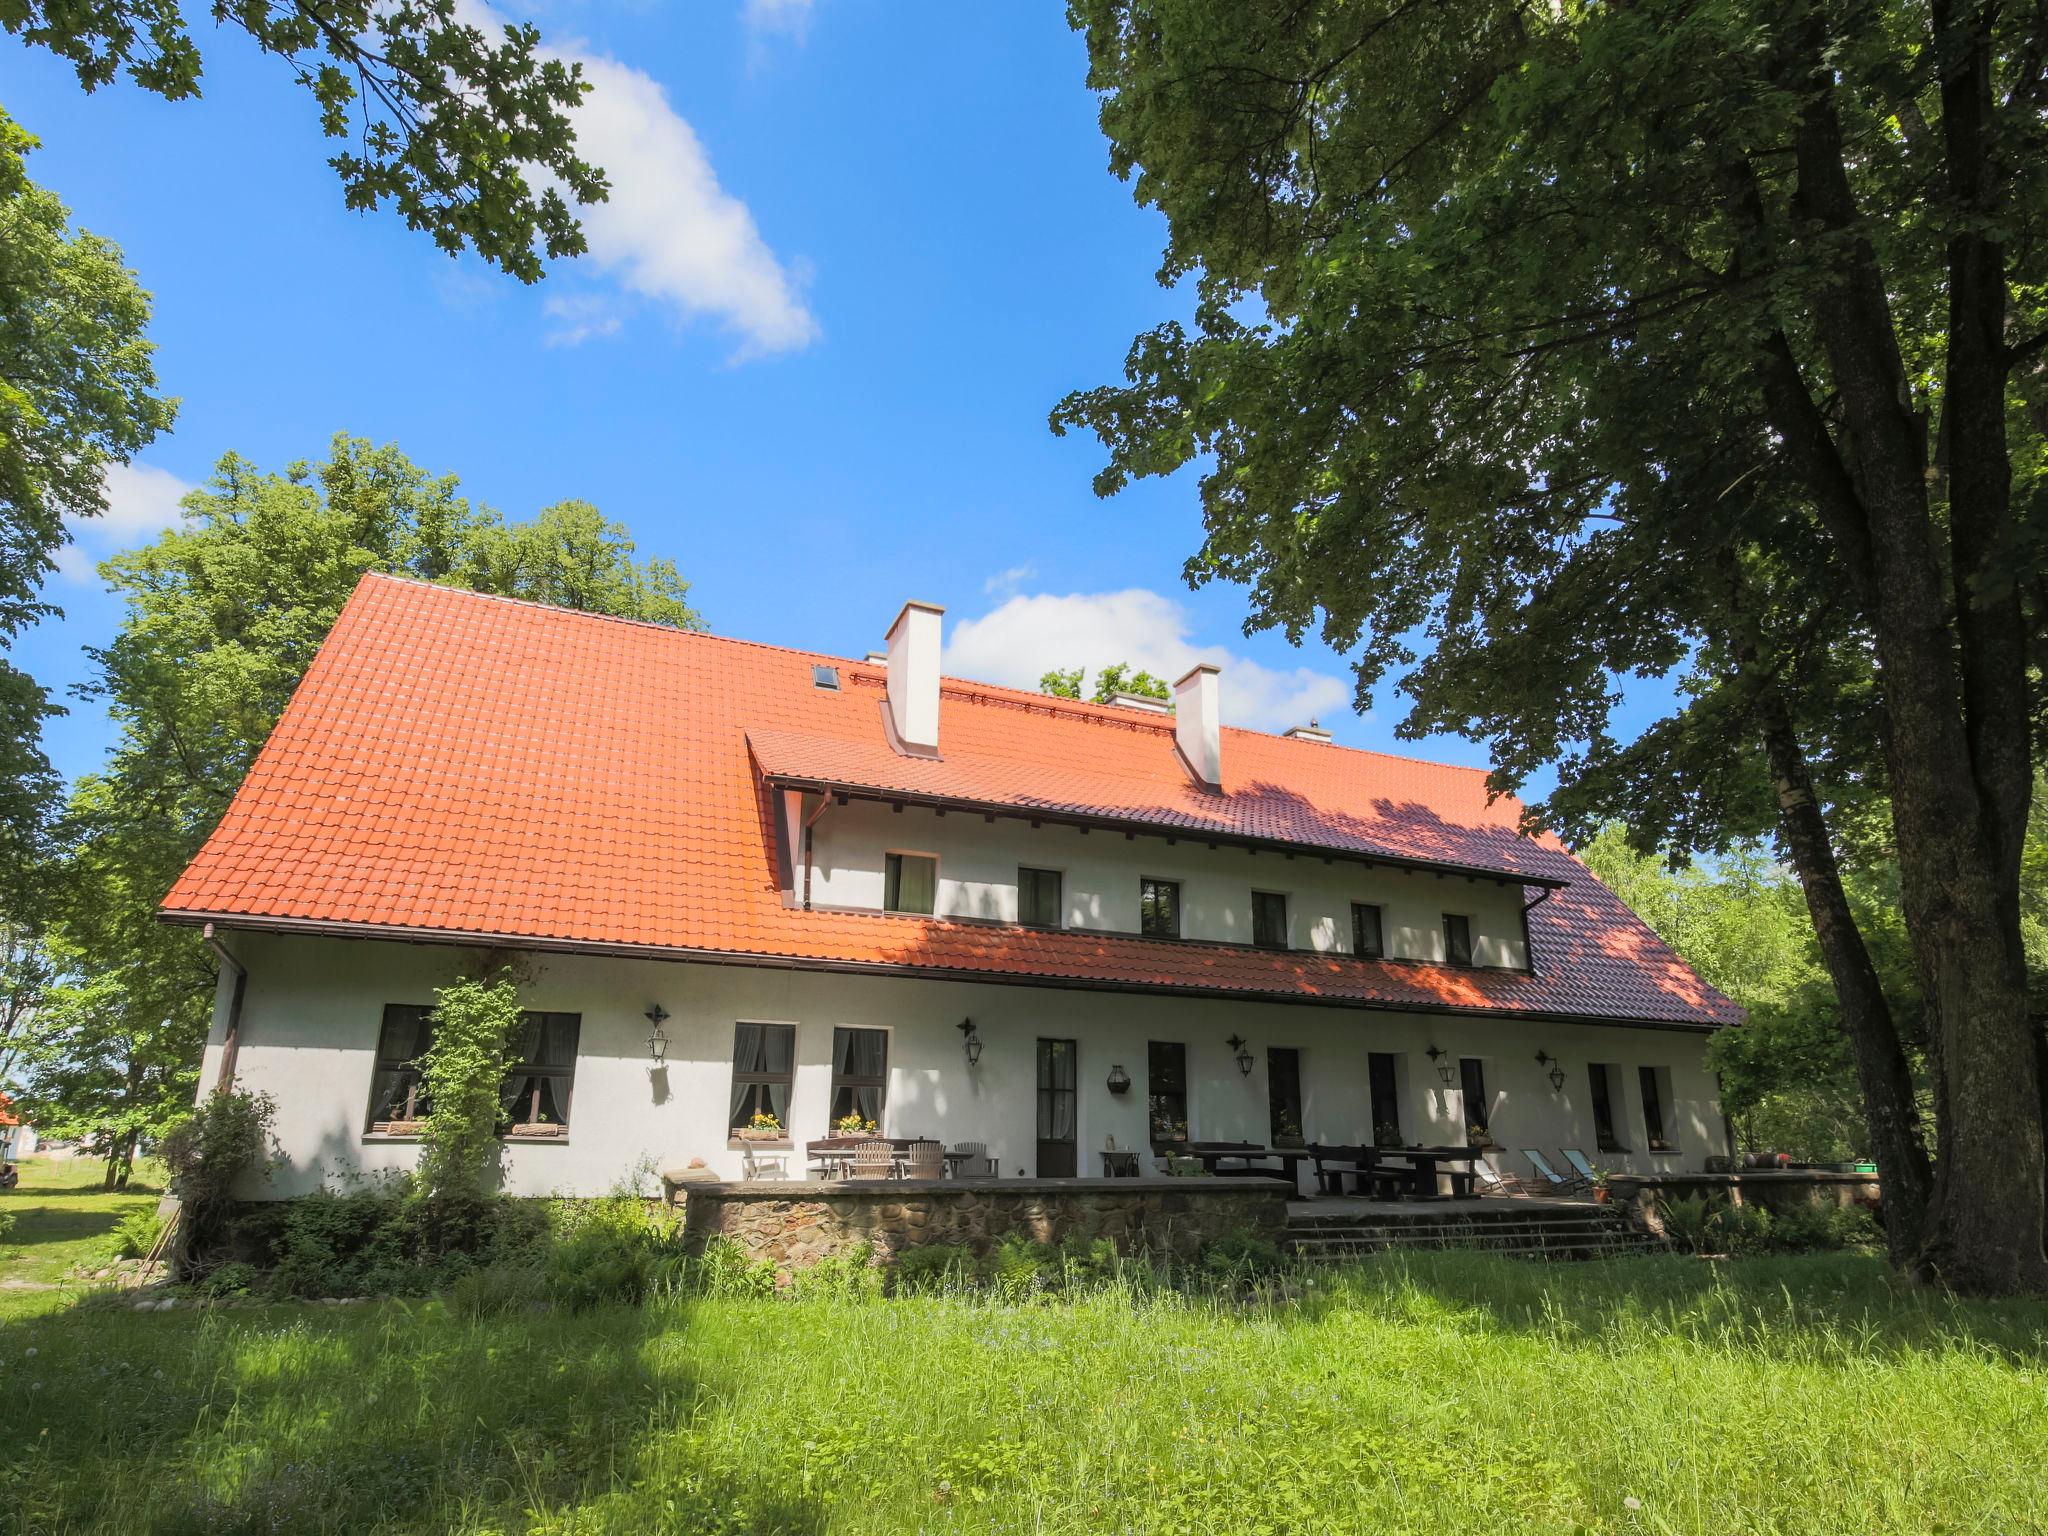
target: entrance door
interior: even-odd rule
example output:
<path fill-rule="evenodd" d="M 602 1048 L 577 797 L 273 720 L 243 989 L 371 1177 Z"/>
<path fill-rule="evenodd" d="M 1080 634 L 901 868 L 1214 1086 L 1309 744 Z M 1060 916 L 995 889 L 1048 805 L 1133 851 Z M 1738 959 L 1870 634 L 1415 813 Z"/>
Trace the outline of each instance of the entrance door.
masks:
<path fill-rule="evenodd" d="M 1075 1040 L 1040 1038 L 1037 1042 L 1037 1176 L 1045 1178 L 1066 1178 L 1076 1176 L 1077 1048 Z"/>

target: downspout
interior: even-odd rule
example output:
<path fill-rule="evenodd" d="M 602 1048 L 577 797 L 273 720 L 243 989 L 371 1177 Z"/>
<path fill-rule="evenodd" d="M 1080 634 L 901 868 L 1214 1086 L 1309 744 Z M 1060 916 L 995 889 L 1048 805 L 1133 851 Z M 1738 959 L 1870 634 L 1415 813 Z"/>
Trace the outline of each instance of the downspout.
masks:
<path fill-rule="evenodd" d="M 813 826 L 833 799 L 829 792 L 821 792 L 820 804 L 802 822 L 804 867 L 801 908 L 806 911 L 812 910 L 811 894 L 813 863 Z"/>
<path fill-rule="evenodd" d="M 1520 910 L 1520 919 L 1524 939 L 1525 971 L 1532 976 L 1537 974 L 1528 914 L 1537 906 L 1548 900 L 1553 893 L 1553 887 L 1542 887 L 1536 898 L 1523 904 Z"/>
<path fill-rule="evenodd" d="M 234 1079 L 239 1042 L 239 1034 L 247 977 L 247 970 L 216 937 L 214 925 L 209 921 L 203 928 L 203 940 L 225 967 L 232 968 L 235 977 L 223 1045 L 220 1067 L 214 1091 L 218 1093 L 230 1090 Z"/>

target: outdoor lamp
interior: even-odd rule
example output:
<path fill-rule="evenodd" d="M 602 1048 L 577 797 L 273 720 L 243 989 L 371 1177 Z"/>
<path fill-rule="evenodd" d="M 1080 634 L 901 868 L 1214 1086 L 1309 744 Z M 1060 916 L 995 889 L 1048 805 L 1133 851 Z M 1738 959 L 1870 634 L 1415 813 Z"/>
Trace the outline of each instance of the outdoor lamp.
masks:
<path fill-rule="evenodd" d="M 650 1022 L 651 1028 L 648 1044 L 651 1060 L 658 1065 L 664 1061 L 669 1042 L 669 1038 L 660 1026 L 670 1016 L 660 1003 L 656 1002 L 643 1014 Z"/>
<path fill-rule="evenodd" d="M 982 1054 L 983 1044 L 970 1017 L 964 1018 L 957 1027 L 963 1032 L 963 1045 L 966 1059 L 970 1066 L 977 1064 Z"/>
<path fill-rule="evenodd" d="M 1234 1058 L 1240 1074 L 1249 1077 L 1255 1061 L 1246 1042 L 1239 1036 L 1234 1034 L 1226 1043 L 1234 1053 Z"/>
<path fill-rule="evenodd" d="M 1555 1092 L 1561 1092 L 1567 1077 L 1560 1063 L 1540 1048 L 1535 1058 L 1539 1065 L 1548 1065 L 1550 1069 L 1547 1075 Z"/>
<path fill-rule="evenodd" d="M 1436 1071 L 1442 1084 L 1448 1086 L 1453 1082 L 1456 1075 L 1455 1068 L 1443 1060 L 1448 1054 L 1433 1042 L 1424 1053 L 1436 1064 Z"/>
<path fill-rule="evenodd" d="M 1122 1064 L 1114 1064 L 1110 1070 L 1107 1081 L 1107 1088 L 1112 1094 L 1121 1095 L 1129 1090 L 1132 1080 Z"/>

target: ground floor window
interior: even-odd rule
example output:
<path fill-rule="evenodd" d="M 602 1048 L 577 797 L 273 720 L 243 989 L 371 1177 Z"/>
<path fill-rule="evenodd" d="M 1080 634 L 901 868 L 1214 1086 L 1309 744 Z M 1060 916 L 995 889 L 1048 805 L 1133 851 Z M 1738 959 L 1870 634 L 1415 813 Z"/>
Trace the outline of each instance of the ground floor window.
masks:
<path fill-rule="evenodd" d="M 1655 1152 L 1676 1151 L 1676 1143 L 1667 1115 L 1670 1102 L 1670 1081 L 1668 1068 L 1646 1066 L 1639 1068 L 1639 1081 L 1643 1104 L 1648 1147 Z"/>
<path fill-rule="evenodd" d="M 567 1131 L 580 1034 L 580 1015 L 571 1013 L 524 1011 L 511 1046 L 511 1061 L 499 1085 L 503 1123 L 509 1134 L 529 1136 L 561 1135 Z M 431 1110 L 419 1067 L 433 1040 L 433 1012 L 431 1006 L 390 1004 L 384 1010 L 375 1059 L 368 1130 L 376 1134 L 402 1134 L 414 1131 Z"/>
<path fill-rule="evenodd" d="M 736 1130 L 748 1127 L 757 1115 L 771 1117 L 777 1126 L 788 1129 L 792 1093 L 795 1032 L 794 1025 L 741 1022 L 736 1027 L 729 1126 Z"/>
<path fill-rule="evenodd" d="M 1381 1147 L 1397 1147 L 1405 1145 L 1401 1122 L 1396 1058 L 1392 1053 L 1369 1053 L 1369 1077 L 1374 1145 Z"/>
<path fill-rule="evenodd" d="M 1469 1141 L 1475 1145 L 1491 1145 L 1487 1094 L 1482 1060 L 1478 1058 L 1460 1058 L 1460 1077 L 1464 1111 Z"/>
<path fill-rule="evenodd" d="M 1152 1041 L 1148 1043 L 1148 1110 L 1150 1139 L 1156 1152 L 1183 1145 L 1188 1139 L 1186 1053 L 1184 1043 Z"/>
<path fill-rule="evenodd" d="M 1618 1097 L 1615 1070 L 1606 1064 L 1592 1063 L 1588 1068 L 1597 1148 L 1602 1151 L 1617 1152 L 1626 1150 L 1620 1139 L 1614 1107 Z"/>
<path fill-rule="evenodd" d="M 854 1117 L 878 1129 L 881 1125 L 886 1091 L 888 1038 L 885 1030 L 839 1027 L 834 1030 L 833 1069 L 830 1119 L 835 1127 Z"/>
<path fill-rule="evenodd" d="M 1294 1048 L 1269 1048 L 1267 1054 L 1271 1145 L 1278 1147 L 1299 1147 L 1304 1145 L 1303 1112 L 1299 1051 Z"/>

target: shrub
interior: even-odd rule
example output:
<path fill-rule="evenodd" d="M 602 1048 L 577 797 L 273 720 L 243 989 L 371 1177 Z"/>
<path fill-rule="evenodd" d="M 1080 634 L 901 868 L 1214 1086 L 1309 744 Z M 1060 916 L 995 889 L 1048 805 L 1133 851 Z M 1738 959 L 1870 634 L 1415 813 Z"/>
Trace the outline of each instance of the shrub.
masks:
<path fill-rule="evenodd" d="M 771 1262 L 750 1260 L 738 1244 L 724 1237 L 709 1241 L 694 1267 L 693 1281 L 695 1289 L 705 1296 L 728 1298 L 773 1296 L 775 1290 L 775 1268 Z"/>
<path fill-rule="evenodd" d="M 248 1170 L 267 1166 L 276 1105 L 270 1095 L 239 1090 L 224 1090 L 207 1095 L 190 1115 L 176 1123 L 164 1136 L 161 1151 L 169 1171 L 171 1191 L 179 1198 L 183 1252 L 204 1260 L 231 1211 L 235 1181 Z"/>
<path fill-rule="evenodd" d="M 547 1258 L 547 1285 L 549 1297 L 558 1305 L 575 1312 L 608 1303 L 638 1304 L 648 1294 L 653 1278 L 653 1254 L 644 1238 L 593 1230 L 552 1245 Z"/>
<path fill-rule="evenodd" d="M 117 1260 L 146 1258 L 154 1249 L 164 1230 L 164 1223 L 153 1210 L 132 1211 L 121 1218 L 105 1241 L 106 1257 Z"/>
<path fill-rule="evenodd" d="M 1710 1252 L 1722 1229 L 1721 1214 L 1726 1205 L 1703 1193 L 1662 1201 L 1658 1209 L 1667 1237 L 1683 1250 L 1695 1253 Z"/>
<path fill-rule="evenodd" d="M 1207 1246 L 1203 1253 L 1202 1266 L 1210 1274 L 1229 1279 L 1251 1279 L 1274 1273 L 1282 1267 L 1283 1256 L 1277 1244 L 1247 1229 L 1239 1229 L 1225 1234 Z"/>
<path fill-rule="evenodd" d="M 1060 1274 L 1060 1255 L 1052 1245 L 1035 1241 L 1016 1233 L 1004 1234 L 990 1253 L 985 1267 L 989 1279 L 998 1293 L 1007 1299 L 1021 1298 L 1057 1281 Z"/>
<path fill-rule="evenodd" d="M 973 1252 L 965 1246 L 945 1244 L 928 1244 L 906 1250 L 897 1256 L 891 1274 L 892 1287 L 897 1294 L 923 1294 L 964 1287 L 972 1283 L 976 1267 Z"/>
<path fill-rule="evenodd" d="M 198 1291 L 203 1297 L 216 1300 L 247 1294 L 258 1282 L 260 1275 L 255 1266 L 246 1262 L 236 1261 L 219 1265 L 198 1284 Z"/>
<path fill-rule="evenodd" d="M 475 1321 L 512 1312 L 542 1308 L 548 1300 L 548 1273 L 540 1264 L 509 1261 L 475 1268 L 456 1278 L 445 1295 L 450 1310 Z"/>
<path fill-rule="evenodd" d="M 1120 1262 L 1114 1242 L 1106 1237 L 1086 1238 L 1071 1236 L 1061 1244 L 1060 1253 L 1062 1279 L 1068 1286 L 1094 1284 L 1108 1280 L 1118 1273 Z"/>
<path fill-rule="evenodd" d="M 881 1296 L 883 1287 L 883 1273 L 874 1265 L 872 1245 L 863 1242 L 853 1244 L 810 1267 L 796 1272 L 793 1283 L 798 1294 L 805 1296 L 826 1296 L 844 1299 L 864 1299 Z"/>
<path fill-rule="evenodd" d="M 15 1229 L 16 1219 L 12 1213 L 0 1212 L 0 1243 L 10 1240 Z"/>

